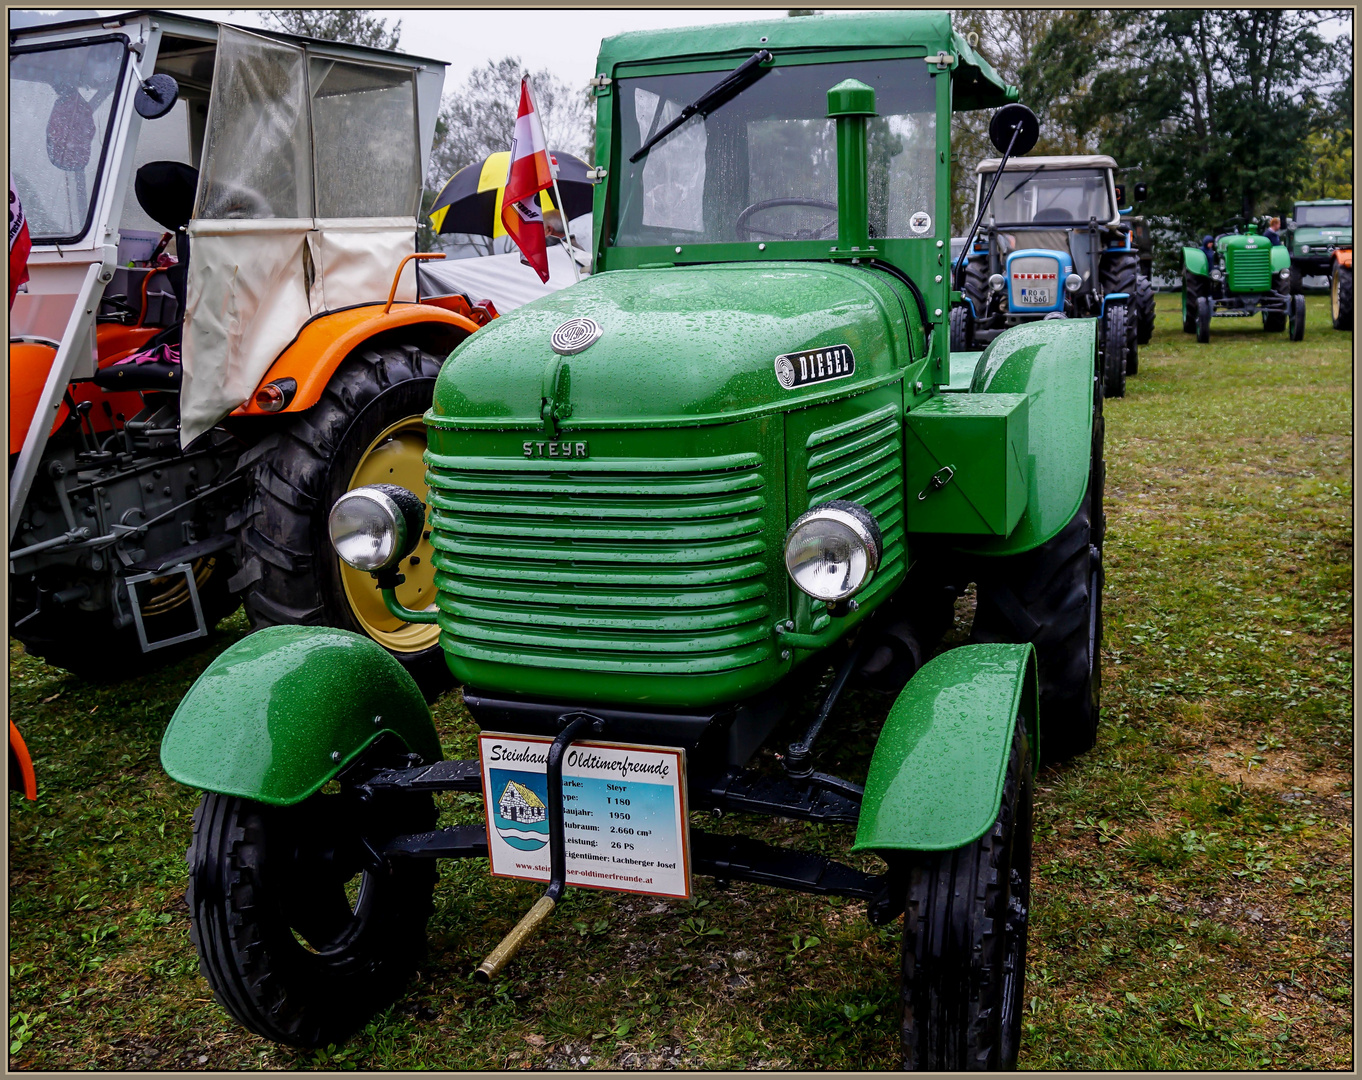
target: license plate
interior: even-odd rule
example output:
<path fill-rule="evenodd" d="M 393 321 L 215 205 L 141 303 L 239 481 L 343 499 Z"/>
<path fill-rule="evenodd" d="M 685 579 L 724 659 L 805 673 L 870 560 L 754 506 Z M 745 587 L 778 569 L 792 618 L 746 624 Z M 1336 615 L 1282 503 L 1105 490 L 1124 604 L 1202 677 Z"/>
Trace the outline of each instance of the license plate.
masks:
<path fill-rule="evenodd" d="M 574 742 L 563 759 L 566 884 L 580 887 L 682 898 L 692 896 L 684 749 L 595 741 Z M 549 834 L 547 816 L 547 756 L 551 738 L 483 732 L 478 739 L 492 876 L 547 882 L 550 876 Z"/>
<path fill-rule="evenodd" d="M 1025 304 L 1043 306 L 1048 306 L 1054 304 L 1054 291 L 1048 288 L 1022 287 L 1020 291 L 1020 303 Z"/>

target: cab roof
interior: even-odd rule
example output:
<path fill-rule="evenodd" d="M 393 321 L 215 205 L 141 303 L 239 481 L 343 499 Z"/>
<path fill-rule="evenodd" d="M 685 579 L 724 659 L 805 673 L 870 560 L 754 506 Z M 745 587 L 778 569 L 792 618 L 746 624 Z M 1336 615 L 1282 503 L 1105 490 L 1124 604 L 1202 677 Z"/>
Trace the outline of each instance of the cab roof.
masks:
<path fill-rule="evenodd" d="M 1351 205 L 1352 199 L 1346 199 L 1324 198 L 1326 199 L 1304 200 L 1295 200 L 1293 206 L 1318 206 L 1341 205 Z"/>
<path fill-rule="evenodd" d="M 1027 156 L 1010 158 L 1004 171 L 1048 171 L 1078 168 L 1119 168 L 1115 159 L 1106 155 L 1065 155 L 1063 156 Z M 982 160 L 976 167 L 976 174 L 986 174 L 996 172 L 1001 159 L 996 158 Z"/>
<path fill-rule="evenodd" d="M 760 48 L 768 48 L 778 56 L 783 51 L 923 47 L 927 56 L 950 53 L 953 85 L 953 109 L 962 110 L 999 107 L 1018 98 L 1018 89 L 1005 83 L 993 68 L 952 29 L 949 11 L 907 11 L 880 11 L 774 18 L 766 21 L 718 24 L 676 29 L 628 32 L 603 39 L 596 72 L 615 77 L 618 65 L 669 60 L 709 60 L 727 57 L 738 63 Z"/>

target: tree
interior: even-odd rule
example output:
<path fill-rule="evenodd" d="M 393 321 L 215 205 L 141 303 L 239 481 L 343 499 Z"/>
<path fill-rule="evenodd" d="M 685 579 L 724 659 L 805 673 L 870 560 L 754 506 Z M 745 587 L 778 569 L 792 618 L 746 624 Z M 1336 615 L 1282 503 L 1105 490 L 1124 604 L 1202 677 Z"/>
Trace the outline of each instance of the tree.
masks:
<path fill-rule="evenodd" d="M 401 33 L 401 19 L 389 28 L 385 19 L 368 11 L 356 9 L 285 9 L 260 12 L 262 20 L 268 28 L 296 35 L 392 50 L 398 50 Z"/>

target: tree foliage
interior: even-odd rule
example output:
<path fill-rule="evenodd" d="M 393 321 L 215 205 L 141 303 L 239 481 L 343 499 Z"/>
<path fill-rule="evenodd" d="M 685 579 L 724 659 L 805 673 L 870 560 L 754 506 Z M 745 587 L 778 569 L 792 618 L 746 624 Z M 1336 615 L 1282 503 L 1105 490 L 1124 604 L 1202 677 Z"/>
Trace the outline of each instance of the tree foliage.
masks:
<path fill-rule="evenodd" d="M 390 28 L 385 19 L 369 11 L 357 9 L 286 9 L 259 12 L 267 28 L 296 35 L 392 50 L 398 50 L 401 34 L 401 19 Z"/>

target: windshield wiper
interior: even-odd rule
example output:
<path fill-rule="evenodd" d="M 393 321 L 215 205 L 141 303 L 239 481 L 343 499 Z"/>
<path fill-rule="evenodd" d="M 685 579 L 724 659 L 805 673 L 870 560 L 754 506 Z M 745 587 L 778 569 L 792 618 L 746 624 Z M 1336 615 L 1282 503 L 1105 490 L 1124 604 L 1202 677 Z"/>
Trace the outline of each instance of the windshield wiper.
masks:
<path fill-rule="evenodd" d="M 692 103 L 684 107 L 676 118 L 654 134 L 629 159 L 631 164 L 636 163 L 656 145 L 696 113 L 705 116 L 737 95 L 771 69 L 758 66 L 773 60 L 773 55 L 769 50 L 763 49 L 757 52 Z"/>
<path fill-rule="evenodd" d="M 1013 195 L 1023 186 L 1033 178 L 1041 171 L 1043 167 L 1038 167 L 1030 172 L 1013 188 L 1004 196 L 1004 201 Z"/>

